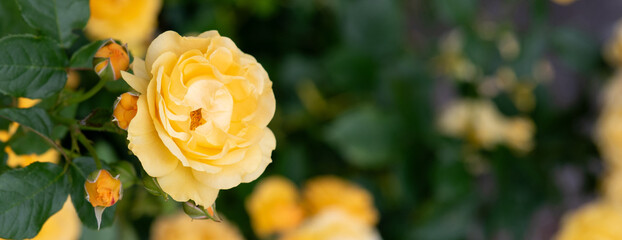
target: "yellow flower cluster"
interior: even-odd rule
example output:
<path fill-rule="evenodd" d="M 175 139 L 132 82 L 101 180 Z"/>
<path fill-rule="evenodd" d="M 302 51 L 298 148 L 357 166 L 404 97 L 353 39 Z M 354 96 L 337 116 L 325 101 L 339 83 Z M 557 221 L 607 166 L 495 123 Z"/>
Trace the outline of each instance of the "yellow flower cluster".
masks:
<path fill-rule="evenodd" d="M 279 236 L 283 240 L 330 239 L 380 239 L 374 227 L 378 220 L 378 214 L 373 204 L 373 197 L 364 189 L 352 183 L 333 176 L 321 176 L 308 181 L 301 196 L 293 183 L 282 177 L 269 177 L 259 183 L 247 201 L 246 207 L 250 216 L 253 229 L 260 238 L 267 238 L 273 236 Z"/>
<path fill-rule="evenodd" d="M 532 139 L 535 129 L 533 122 L 527 118 L 517 117 L 511 118 L 503 116 L 495 107 L 493 103 L 487 100 L 460 100 L 450 104 L 441 115 L 439 119 L 439 126 L 442 132 L 450 136 L 459 137 L 466 139 L 474 145 L 482 148 L 489 149 L 500 143 L 506 144 L 512 148 L 521 152 L 529 152 L 533 147 L 533 141 Z"/>
<path fill-rule="evenodd" d="M 574 240 L 597 239 L 622 239 L 622 213 L 622 209 L 619 204 L 615 204 L 605 201 L 596 201 L 598 202 L 591 203 L 564 217 L 560 231 L 557 233 L 556 240 Z"/>
<path fill-rule="evenodd" d="M 243 238 L 237 227 L 226 221 L 221 222 L 217 222 L 209 220 L 194 220 L 182 212 L 180 212 L 174 215 L 161 217 L 157 219 L 151 228 L 151 240 L 192 240 L 196 239 L 209 240 L 242 240 Z"/>

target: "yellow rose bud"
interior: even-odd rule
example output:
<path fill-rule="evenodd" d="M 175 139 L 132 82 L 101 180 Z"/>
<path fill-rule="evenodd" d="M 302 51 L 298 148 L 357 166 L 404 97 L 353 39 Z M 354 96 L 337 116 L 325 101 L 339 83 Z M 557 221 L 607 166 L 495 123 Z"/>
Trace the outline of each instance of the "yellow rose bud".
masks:
<path fill-rule="evenodd" d="M 135 117 L 137 110 L 137 103 L 138 97 L 130 93 L 123 93 L 118 99 L 115 105 L 113 113 L 114 120 L 113 121 L 117 122 L 118 126 L 123 129 L 126 130 L 131 120 Z"/>
<path fill-rule="evenodd" d="M 221 36 L 215 31 L 205 32 L 196 37 L 183 37 L 172 31 L 166 31 L 156 38 L 147 50 L 146 59 L 135 58 L 132 64 L 133 74 L 122 72 L 123 78 L 139 95 L 136 114 L 128 126 L 129 149 L 138 157 L 146 173 L 156 178 L 162 190 L 175 200 L 181 202 L 192 200 L 199 206 L 212 206 L 220 189 L 230 189 L 240 184 L 252 181 L 261 175 L 271 160 L 271 154 L 277 144 L 272 132 L 267 126 L 274 114 L 276 105 L 271 81 L 263 67 L 251 56 L 242 52 L 231 39 Z"/>
<path fill-rule="evenodd" d="M 120 72 L 127 70 L 129 66 L 130 60 L 126 47 L 122 46 L 110 39 L 109 42 L 105 44 L 95 53 L 93 63 L 94 67 L 94 71 L 101 77 L 111 77 L 113 81 L 119 79 L 121 76 Z M 107 75 L 111 74 L 111 76 Z"/>
<path fill-rule="evenodd" d="M 87 180 L 85 183 L 85 189 L 87 194 L 86 199 L 91 203 L 93 207 L 109 207 L 115 204 L 122 196 L 122 185 L 119 176 L 114 177 L 106 170 L 99 170 L 91 174 L 95 178 L 92 180 Z"/>

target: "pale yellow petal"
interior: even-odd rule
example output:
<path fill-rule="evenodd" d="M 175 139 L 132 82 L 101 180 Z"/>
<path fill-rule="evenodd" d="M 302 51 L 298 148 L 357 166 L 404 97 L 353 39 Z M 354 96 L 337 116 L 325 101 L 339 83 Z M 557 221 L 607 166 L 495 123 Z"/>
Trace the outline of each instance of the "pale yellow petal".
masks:
<path fill-rule="evenodd" d="M 141 95 L 137 101 L 138 109 L 136 116 L 132 120 L 129 125 L 128 130 L 129 149 L 139 158 L 142 165 L 146 172 L 151 176 L 156 177 L 163 176 L 170 173 L 175 169 L 179 162 L 177 157 L 173 155 L 163 143 L 156 132 L 153 122 L 149 114 L 145 95 Z"/>
<path fill-rule="evenodd" d="M 183 37 L 172 31 L 168 31 L 161 34 L 155 39 L 152 42 L 147 51 L 146 60 L 145 58 L 146 66 L 146 70 L 151 73 L 152 65 L 157 58 L 165 52 L 172 52 L 178 55 L 180 55 L 187 51 L 193 49 L 197 49 L 205 51 L 207 46 L 209 46 L 210 38 L 192 37 Z"/>
<path fill-rule="evenodd" d="M 219 189 L 229 189 L 238 185 L 242 182 L 242 177 L 251 172 L 259 167 L 262 159 L 262 154 L 260 148 L 256 146 L 248 150 L 243 158 L 239 162 L 229 165 L 223 166 L 221 171 L 213 174 L 193 170 L 192 172 L 196 179 L 206 185 Z"/>
<path fill-rule="evenodd" d="M 145 64 L 143 60 L 139 58 L 135 58 L 132 64 L 132 68 L 134 73 L 133 75 L 125 71 L 121 71 L 121 75 L 128 85 L 141 94 L 146 93 L 149 82 L 151 77 L 147 73 L 145 69 Z"/>
<path fill-rule="evenodd" d="M 167 193 L 175 200 L 181 202 L 187 201 L 191 199 L 201 206 L 211 206 L 214 202 L 218 194 L 219 190 L 203 184 L 195 179 L 192 173 L 191 168 L 178 165 L 176 169 L 172 173 L 157 178 L 159 184 L 163 191 Z"/>

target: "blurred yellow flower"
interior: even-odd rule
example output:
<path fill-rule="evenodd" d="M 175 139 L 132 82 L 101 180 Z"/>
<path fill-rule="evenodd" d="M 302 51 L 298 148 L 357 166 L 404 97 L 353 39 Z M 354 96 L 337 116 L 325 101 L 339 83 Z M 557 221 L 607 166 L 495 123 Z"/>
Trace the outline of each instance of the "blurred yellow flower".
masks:
<path fill-rule="evenodd" d="M 363 188 L 350 182 L 346 181 L 334 176 L 322 176 L 311 179 L 307 182 L 303 194 L 303 199 L 304 205 L 308 210 L 310 215 L 314 215 L 319 213 L 328 208 L 338 208 L 358 219 L 364 223 L 373 226 L 378 222 L 378 214 L 373 202 L 373 198 L 371 194 Z"/>
<path fill-rule="evenodd" d="M 271 160 L 271 154 L 276 146 L 275 136 L 267 126 L 274 115 L 276 104 L 271 82 L 264 68 L 251 56 L 242 52 L 229 38 L 222 37 L 215 31 L 208 31 L 196 37 L 183 37 L 169 30 L 157 37 L 150 45 L 145 61 L 135 57 L 133 64 L 134 73 L 122 72 L 123 79 L 140 94 L 137 103 L 137 113 L 128 126 L 129 149 L 137 156 L 146 172 L 157 180 L 161 188 L 175 200 L 182 202 L 190 200 L 203 207 L 211 206 L 221 189 L 230 189 L 240 184 L 252 181 L 261 175 Z"/>
<path fill-rule="evenodd" d="M 47 151 L 40 155 L 34 154 L 19 155 L 15 154 L 11 148 L 7 146 L 5 150 L 8 156 L 7 161 L 7 165 L 12 168 L 17 167 L 25 167 L 35 162 L 46 162 L 57 163 L 59 159 L 59 154 L 56 150 L 52 149 L 47 150 Z"/>
<path fill-rule="evenodd" d="M 604 201 L 599 201 L 592 203 L 590 203 L 571 213 L 565 216 L 562 221 L 561 227 L 555 238 L 557 240 L 581 240 L 600 239 L 607 240 L 622 239 L 622 210 L 619 206 L 610 204 Z"/>
<path fill-rule="evenodd" d="M 577 0 L 551 0 L 555 3 L 561 5 L 568 5 L 573 3 Z"/>
<path fill-rule="evenodd" d="M 524 118 L 514 118 L 508 120 L 504 129 L 505 133 L 504 135 L 505 140 L 509 146 L 513 148 L 522 152 L 528 152 L 533 148 L 533 144 L 532 137 L 534 134 L 535 128 L 533 123 L 530 119 Z"/>
<path fill-rule="evenodd" d="M 528 151 L 533 147 L 532 139 L 534 132 L 534 125 L 530 120 L 518 117 L 510 118 L 504 116 L 499 112 L 491 101 L 487 100 L 460 100 L 452 103 L 442 112 L 438 120 L 438 124 L 441 132 L 450 136 L 465 138 L 476 146 L 489 149 L 500 143 L 505 143 L 510 147 L 520 151 Z"/>
<path fill-rule="evenodd" d="M 596 127 L 596 141 L 602 156 L 609 164 L 618 169 L 622 169 L 622 123 L 622 97 L 622 73 L 618 73 L 607 85 L 604 89 L 603 98 L 604 103 Z"/>
<path fill-rule="evenodd" d="M 371 226 L 360 219 L 349 214 L 339 208 L 326 208 L 321 212 L 304 222 L 302 226 L 284 235 L 280 240 L 377 240 L 381 239 L 377 231 Z"/>
<path fill-rule="evenodd" d="M 159 217 L 154 223 L 151 228 L 151 235 L 150 239 L 155 240 L 241 240 L 243 238 L 238 229 L 227 221 L 217 222 L 210 220 L 194 220 L 182 212 L 174 215 Z"/>
<path fill-rule="evenodd" d="M 143 56 L 147 45 L 153 34 L 157 26 L 157 18 L 162 4 L 161 0 L 90 0 L 90 6 L 91 14 L 85 30 L 89 37 L 96 40 L 111 38 L 117 39 L 128 44 L 129 48 L 134 55 Z"/>
<path fill-rule="evenodd" d="M 301 223 L 304 217 L 304 210 L 301 205 L 300 198 L 297 188 L 292 182 L 285 178 L 276 176 L 272 176 L 264 179 L 256 186 L 253 192 L 247 200 L 246 205 L 247 210 L 250 217 L 252 226 L 256 234 L 261 238 L 266 238 L 273 234 L 279 234 L 295 228 Z"/>
<path fill-rule="evenodd" d="M 62 208 L 48 219 L 44 224 L 39 232 L 32 240 L 75 240 L 79 239 L 81 233 L 81 229 L 82 225 L 73 205 L 70 197 L 68 197 Z"/>
<path fill-rule="evenodd" d="M 622 169 L 610 168 L 606 176 L 604 177 L 602 185 L 603 194 L 605 199 L 614 204 L 618 204 L 618 205 L 622 206 Z"/>

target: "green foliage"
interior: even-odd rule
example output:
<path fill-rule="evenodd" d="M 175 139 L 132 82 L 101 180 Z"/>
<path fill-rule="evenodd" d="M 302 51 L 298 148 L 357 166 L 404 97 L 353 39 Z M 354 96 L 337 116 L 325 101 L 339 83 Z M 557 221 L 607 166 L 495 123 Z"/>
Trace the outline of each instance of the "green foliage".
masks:
<path fill-rule="evenodd" d="M 93 57 L 99 48 L 101 48 L 103 44 L 109 40 L 101 40 L 99 41 L 95 41 L 83 46 L 74 53 L 71 57 L 70 62 L 70 66 L 73 68 L 93 68 Z"/>
<path fill-rule="evenodd" d="M 53 126 L 51 121 L 48 115 L 44 110 L 39 108 L 33 107 L 34 108 L 22 109 L 12 109 L 10 108 L 0 109 L 0 116 L 10 120 L 16 122 L 33 130 L 44 137 L 50 138 Z"/>
<path fill-rule="evenodd" d="M 0 70 L 3 74 L 0 77 L 0 92 L 16 97 L 39 98 L 44 98 L 56 93 L 62 89 L 65 84 L 67 77 L 65 70 L 68 60 L 64 53 L 53 40 L 43 37 L 37 37 L 25 35 L 18 35 L 14 36 L 8 36 L 0 39 L 0 55 L 4 56 L 0 61 Z"/>
<path fill-rule="evenodd" d="M 31 238 L 35 236 L 41 228 L 43 224 L 50 216 L 59 211 L 67 199 L 69 192 L 68 181 L 62 168 L 54 164 L 48 163 L 34 163 L 25 168 L 11 170 L 0 175 L 0 206 L 0 237 L 4 238 L 15 239 Z"/>
<path fill-rule="evenodd" d="M 55 40 L 63 47 L 68 48 L 77 39 L 77 35 L 72 33 L 72 29 L 81 29 L 86 25 L 89 15 L 89 4 L 88 0 L 60 0 L 48 1 L 26 0 L 18 0 L 17 2 L 20 7 L 23 17 L 29 25 L 35 29 L 40 30 L 42 34 Z"/>

